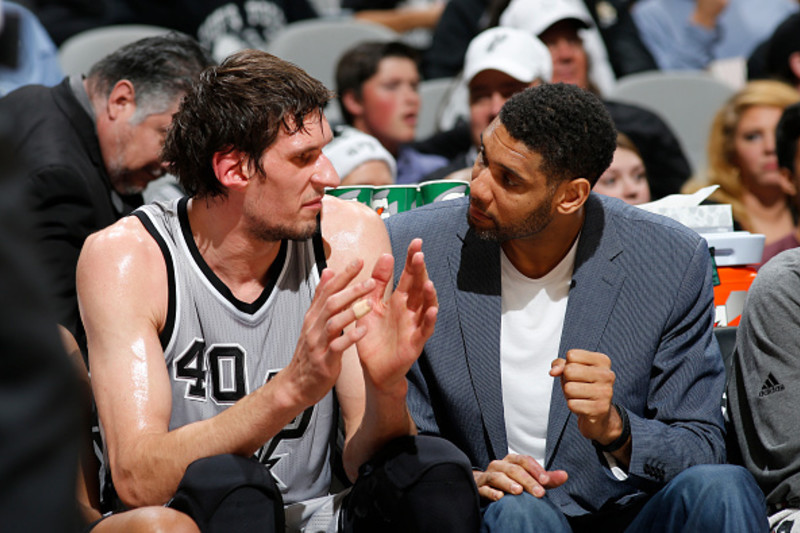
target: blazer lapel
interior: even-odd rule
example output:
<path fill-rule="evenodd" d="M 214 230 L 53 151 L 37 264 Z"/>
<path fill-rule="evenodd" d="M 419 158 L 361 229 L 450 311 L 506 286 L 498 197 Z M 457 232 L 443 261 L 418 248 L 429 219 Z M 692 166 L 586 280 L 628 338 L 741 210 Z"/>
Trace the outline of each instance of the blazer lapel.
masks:
<path fill-rule="evenodd" d="M 492 449 L 488 450 L 490 459 L 505 457 L 507 451 L 507 445 L 503 410 L 500 363 L 501 293 L 499 243 L 479 239 L 472 231 L 467 230 L 461 247 L 455 247 L 448 258 L 450 271 L 454 279 L 459 323 L 465 348 L 467 363 L 480 415 Z"/>
<path fill-rule="evenodd" d="M 559 351 L 559 357 L 565 357 L 567 351 L 573 348 L 596 351 L 603 333 L 619 294 L 625 276 L 623 272 L 615 266 L 614 259 L 624 251 L 613 227 L 605 217 L 602 202 L 594 195 L 590 195 L 585 207 L 586 215 L 579 241 Z M 546 444 L 546 468 L 549 470 L 571 414 L 566 404 L 559 381 L 554 380 Z"/>

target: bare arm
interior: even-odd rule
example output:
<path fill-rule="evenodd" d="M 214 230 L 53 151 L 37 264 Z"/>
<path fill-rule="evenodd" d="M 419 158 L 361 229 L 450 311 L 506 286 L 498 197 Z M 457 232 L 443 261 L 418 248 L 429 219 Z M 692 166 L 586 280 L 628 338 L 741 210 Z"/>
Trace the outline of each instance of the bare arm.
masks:
<path fill-rule="evenodd" d="M 351 328 L 346 335 L 339 335 L 342 330 L 356 319 L 350 305 L 374 288 L 374 282 L 350 284 L 362 267 L 359 261 L 348 263 L 337 276 L 330 269 L 322 274 L 315 298 L 306 316 L 301 337 L 291 363 L 270 382 L 256 390 L 219 415 L 168 431 L 171 409 L 171 386 L 158 336 L 164 324 L 167 306 L 166 271 L 161 251 L 136 218 L 127 218 L 93 236 L 86 242 L 78 266 L 78 294 L 88 339 L 93 388 L 109 452 L 111 470 L 120 499 L 132 507 L 164 503 L 172 496 L 188 464 L 199 458 L 224 453 L 251 454 L 307 407 L 313 404 L 329 390 L 339 374 L 342 353 L 364 334 L 363 328 Z"/>
<path fill-rule="evenodd" d="M 427 28 L 431 29 L 435 27 L 445 7 L 445 2 L 441 2 L 424 8 L 400 8 L 384 10 L 368 10 L 360 11 L 354 14 L 355 18 L 361 20 L 380 24 L 400 33 L 406 32 L 416 28 Z"/>
<path fill-rule="evenodd" d="M 388 236 L 381 220 L 372 212 L 352 213 L 363 210 L 354 204 L 348 204 L 335 200 L 342 208 L 323 222 L 323 230 L 331 234 L 331 260 L 339 261 L 353 253 L 363 254 L 366 266 L 364 276 L 369 270 L 376 285 L 369 297 L 372 311 L 357 322 L 366 328 L 366 332 L 353 351 L 347 355 L 337 387 L 346 427 L 344 461 L 349 477 L 355 479 L 358 467 L 392 438 L 415 433 L 416 429 L 406 406 L 407 372 L 420 353 L 425 342 L 432 334 L 437 312 L 436 295 L 424 265 L 420 241 L 413 242 L 406 258 L 406 267 L 395 291 L 391 292 L 393 264 Z M 354 226 L 359 238 L 353 240 Z M 357 246 L 349 247 L 348 242 L 358 242 Z"/>

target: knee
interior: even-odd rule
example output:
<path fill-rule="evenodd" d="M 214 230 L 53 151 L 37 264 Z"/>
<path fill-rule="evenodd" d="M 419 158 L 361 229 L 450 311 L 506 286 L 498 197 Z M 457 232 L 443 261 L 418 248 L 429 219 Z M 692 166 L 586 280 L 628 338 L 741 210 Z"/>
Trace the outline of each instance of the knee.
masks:
<path fill-rule="evenodd" d="M 711 502 L 734 509 L 738 508 L 763 510 L 766 506 L 763 494 L 749 471 L 740 466 L 727 464 L 716 464 L 714 465 L 699 465 L 691 467 L 683 472 L 673 480 L 677 489 L 684 493 L 688 499 L 694 502 L 704 501 L 707 505 Z"/>
<path fill-rule="evenodd" d="M 128 512 L 135 514 L 137 516 L 131 516 L 131 521 L 125 529 L 129 531 L 146 531 L 150 533 L 201 533 L 195 522 L 186 514 L 170 508 L 156 506 L 139 508 Z"/>
<path fill-rule="evenodd" d="M 528 493 L 524 492 L 519 495 L 506 494 L 498 500 L 489 504 L 485 509 L 483 515 L 484 531 L 495 532 L 516 532 L 540 530 L 545 531 L 570 531 L 569 527 L 563 514 L 545 498 L 537 498 Z"/>

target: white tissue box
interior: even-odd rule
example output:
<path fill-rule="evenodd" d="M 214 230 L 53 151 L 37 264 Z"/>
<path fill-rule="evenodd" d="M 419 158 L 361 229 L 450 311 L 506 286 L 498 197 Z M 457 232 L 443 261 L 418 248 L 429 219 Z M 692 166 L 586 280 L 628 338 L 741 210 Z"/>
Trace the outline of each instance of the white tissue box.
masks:
<path fill-rule="evenodd" d="M 717 267 L 736 266 L 760 263 L 763 255 L 765 236 L 761 234 L 754 234 L 744 231 L 713 233 L 702 234 L 709 246 L 714 248 L 714 256 Z"/>

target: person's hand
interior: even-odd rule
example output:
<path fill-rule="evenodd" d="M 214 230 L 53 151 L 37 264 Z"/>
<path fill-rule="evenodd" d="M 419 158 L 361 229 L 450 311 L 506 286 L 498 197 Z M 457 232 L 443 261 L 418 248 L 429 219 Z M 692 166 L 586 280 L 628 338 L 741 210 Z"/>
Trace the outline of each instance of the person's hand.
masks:
<path fill-rule="evenodd" d="M 375 287 L 368 298 L 372 311 L 357 321 L 358 327 L 366 327 L 366 333 L 357 343 L 358 352 L 365 375 L 378 390 L 387 391 L 395 390 L 405 394 L 406 386 L 405 375 L 419 356 L 426 341 L 433 333 L 438 307 L 436 292 L 429 278 L 421 250 L 422 240 L 414 239 L 409 246 L 404 269 L 396 287 L 387 300 L 383 298 L 392 280 L 393 262 L 391 255 L 385 254 L 377 261 L 372 273 Z"/>
<path fill-rule="evenodd" d="M 551 365 L 550 376 L 561 378 L 561 387 L 569 409 L 577 415 L 579 430 L 584 437 L 595 440 L 604 445 L 612 442 L 622 433 L 622 421 L 612 404 L 615 375 L 611 368 L 611 361 L 605 354 L 583 350 L 574 349 L 568 351 L 565 359 L 555 359 Z"/>
<path fill-rule="evenodd" d="M 312 302 L 305 316 L 297 346 L 291 362 L 282 373 L 293 385 L 293 400 L 304 406 L 312 405 L 321 399 L 333 386 L 341 370 L 343 352 L 363 337 L 366 332 L 366 327 L 355 327 L 342 332 L 358 318 L 354 304 L 375 289 L 375 279 L 370 279 L 350 285 L 364 266 L 361 260 L 351 262 L 342 273 L 335 273 L 328 269 L 323 270 Z"/>
<path fill-rule="evenodd" d="M 497 501 L 506 494 L 518 495 L 525 491 L 539 498 L 545 495 L 546 490 L 560 486 L 567 480 L 568 476 L 566 472 L 562 470 L 547 471 L 535 460 L 529 456 L 513 454 L 509 454 L 504 459 L 492 461 L 485 471 L 472 471 L 480 496 L 491 501 Z"/>
<path fill-rule="evenodd" d="M 712 30 L 716 25 L 718 18 L 727 6 L 730 0 L 696 0 L 696 6 L 692 16 L 692 21 L 697 24 L 705 27 Z"/>

